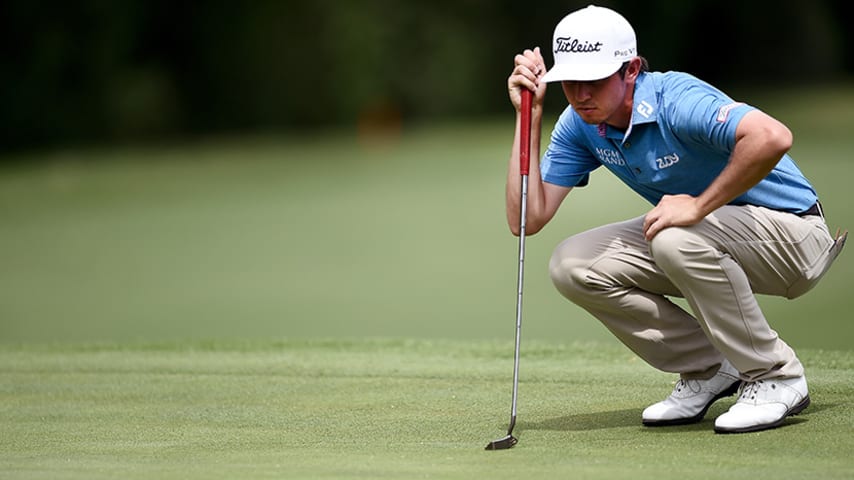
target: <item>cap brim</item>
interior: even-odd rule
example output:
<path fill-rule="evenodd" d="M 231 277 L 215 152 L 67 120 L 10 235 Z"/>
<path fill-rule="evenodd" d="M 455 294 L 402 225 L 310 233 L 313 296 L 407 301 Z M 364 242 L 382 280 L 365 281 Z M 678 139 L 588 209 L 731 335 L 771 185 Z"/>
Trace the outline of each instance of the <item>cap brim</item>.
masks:
<path fill-rule="evenodd" d="M 555 65 L 543 76 L 542 81 L 546 82 L 571 81 L 592 81 L 605 78 L 616 72 L 621 67 L 622 62 L 616 63 L 578 65 L 568 64 L 561 64 Z"/>

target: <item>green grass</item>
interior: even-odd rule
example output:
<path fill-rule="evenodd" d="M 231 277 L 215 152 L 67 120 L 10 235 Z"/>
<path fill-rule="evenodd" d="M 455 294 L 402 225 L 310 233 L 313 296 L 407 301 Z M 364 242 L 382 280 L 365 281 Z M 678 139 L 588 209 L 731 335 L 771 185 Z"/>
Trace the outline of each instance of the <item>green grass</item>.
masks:
<path fill-rule="evenodd" d="M 854 409 L 849 401 L 854 392 L 854 353 L 807 350 L 800 352 L 809 369 L 814 405 L 780 429 L 753 434 L 714 435 L 711 420 L 732 402 L 730 398 L 715 405 L 704 422 L 691 426 L 653 429 L 640 426 L 640 410 L 669 392 L 675 378 L 639 363 L 629 351 L 615 345 L 526 342 L 522 362 L 517 435 L 521 441 L 512 451 L 484 452 L 486 443 L 505 434 L 509 413 L 512 343 L 481 341 L 341 340 L 268 341 L 127 345 L 0 347 L 0 470 L 5 478 L 27 479 L 174 478 L 282 478 L 305 479 L 381 478 L 501 479 L 540 478 L 649 479 L 680 478 L 729 479 L 742 476 L 841 479 L 854 476 Z"/>
<path fill-rule="evenodd" d="M 504 122 L 411 129 L 398 142 L 369 146 L 347 133 L 296 137 L 258 137 L 169 146 L 104 150 L 77 150 L 32 156 L 30 163 L 0 169 L 0 342 L 177 340 L 201 338 L 343 337 L 502 338 L 511 333 L 515 298 L 516 239 L 508 233 L 503 212 L 503 190 L 509 128 Z M 526 336 L 561 341 L 611 339 L 605 329 L 554 291 L 545 268 L 553 247 L 564 237 L 593 226 L 642 214 L 649 207 L 605 171 L 596 172 L 590 187 L 573 192 L 553 223 L 529 241 L 526 260 Z M 817 289 L 797 301 L 763 298 L 770 321 L 794 347 L 847 349 L 854 334 L 854 324 L 840 314 L 849 309 L 848 281 L 854 268 L 854 257 L 843 254 Z M 823 196 L 831 227 L 854 227 L 854 211 L 847 208 L 848 179 L 854 177 L 847 138 L 812 136 L 799 141 L 796 156 Z"/>
<path fill-rule="evenodd" d="M 619 346 L 600 324 L 556 294 L 545 270 L 550 251 L 562 238 L 593 226 L 641 214 L 650 208 L 605 172 L 595 172 L 590 187 L 573 192 L 551 225 L 529 240 L 527 249 L 519 446 L 508 452 L 482 452 L 485 443 L 504 434 L 509 414 L 518 241 L 508 233 L 503 212 L 503 186 L 511 125 L 505 120 L 407 128 L 401 138 L 365 139 L 346 132 L 224 138 L 181 144 L 31 153 L 0 165 L 0 477 L 5 478 L 596 478 L 730 478 L 737 476 L 852 478 L 852 374 L 850 286 L 854 257 L 844 252 L 816 290 L 795 301 L 762 297 L 762 305 L 773 327 L 795 348 L 806 365 L 815 405 L 782 429 L 746 435 L 715 436 L 710 421 L 727 406 L 722 401 L 701 425 L 657 430 L 639 426 L 641 408 L 667 395 L 674 378 L 652 370 Z M 792 154 L 820 192 L 831 228 L 854 226 L 848 193 L 853 172 L 848 129 L 854 122 L 854 91 L 836 89 L 792 97 L 769 91 L 762 107 L 791 125 L 797 137 Z"/>

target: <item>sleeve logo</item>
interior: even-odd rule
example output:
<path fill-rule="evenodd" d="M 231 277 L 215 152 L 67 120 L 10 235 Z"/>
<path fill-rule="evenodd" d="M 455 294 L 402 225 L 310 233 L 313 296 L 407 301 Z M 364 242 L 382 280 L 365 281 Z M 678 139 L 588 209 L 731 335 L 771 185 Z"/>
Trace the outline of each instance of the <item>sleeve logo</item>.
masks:
<path fill-rule="evenodd" d="M 718 112 L 717 118 L 717 122 L 722 123 L 726 121 L 731 110 L 740 106 L 744 104 L 743 102 L 734 102 L 727 105 L 722 106 Z"/>

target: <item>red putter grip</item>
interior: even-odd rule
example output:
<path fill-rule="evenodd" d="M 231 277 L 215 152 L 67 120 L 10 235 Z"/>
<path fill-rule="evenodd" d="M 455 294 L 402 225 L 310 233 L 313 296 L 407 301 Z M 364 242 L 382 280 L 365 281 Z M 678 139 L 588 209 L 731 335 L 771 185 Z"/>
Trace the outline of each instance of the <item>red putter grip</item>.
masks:
<path fill-rule="evenodd" d="M 523 87 L 521 90 L 521 106 L 520 147 L 520 175 L 528 175 L 529 171 L 530 157 L 531 118 L 532 104 L 532 98 L 533 94 L 531 90 Z"/>

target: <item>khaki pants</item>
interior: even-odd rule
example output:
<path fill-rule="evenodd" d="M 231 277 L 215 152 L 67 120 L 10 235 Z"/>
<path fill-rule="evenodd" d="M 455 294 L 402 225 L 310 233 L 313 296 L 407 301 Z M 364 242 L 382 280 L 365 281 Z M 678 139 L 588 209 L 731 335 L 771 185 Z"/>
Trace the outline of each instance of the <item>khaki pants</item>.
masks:
<path fill-rule="evenodd" d="M 707 378 L 714 374 L 725 356 L 739 371 L 745 380 L 803 375 L 803 367 L 793 351 L 769 325 L 758 304 L 755 293 L 795 298 L 810 290 L 828 269 L 843 247 L 845 237 L 833 239 L 822 216 L 799 216 L 754 206 L 723 206 L 695 226 L 667 228 L 648 243 L 642 235 L 643 217 L 604 226 L 572 236 L 557 246 L 550 261 L 550 273 L 555 286 L 563 295 L 595 316 L 628 347 L 651 365 L 665 371 L 679 373 L 685 378 Z M 671 301 L 668 297 L 685 297 L 693 315 Z"/>

